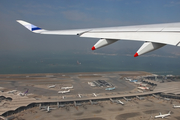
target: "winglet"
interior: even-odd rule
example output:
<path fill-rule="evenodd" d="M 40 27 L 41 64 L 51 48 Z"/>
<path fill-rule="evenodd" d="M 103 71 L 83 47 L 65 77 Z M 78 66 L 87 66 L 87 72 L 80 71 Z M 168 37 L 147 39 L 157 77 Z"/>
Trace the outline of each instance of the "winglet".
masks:
<path fill-rule="evenodd" d="M 16 20 L 16 21 L 31 31 L 37 33 L 41 33 L 39 32 L 44 31 L 44 29 L 38 27 L 32 24 L 22 20 Z"/>

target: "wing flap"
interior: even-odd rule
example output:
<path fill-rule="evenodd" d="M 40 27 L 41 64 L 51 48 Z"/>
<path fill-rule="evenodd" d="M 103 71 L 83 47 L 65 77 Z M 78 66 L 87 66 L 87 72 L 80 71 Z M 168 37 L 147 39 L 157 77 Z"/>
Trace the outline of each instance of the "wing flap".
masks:
<path fill-rule="evenodd" d="M 152 42 L 165 44 L 176 45 L 179 43 L 180 39 L 180 32 L 95 32 L 92 31 L 85 33 L 79 36 L 82 37 L 87 37 L 96 38 L 113 39 L 129 40 L 138 41 L 147 41 Z"/>

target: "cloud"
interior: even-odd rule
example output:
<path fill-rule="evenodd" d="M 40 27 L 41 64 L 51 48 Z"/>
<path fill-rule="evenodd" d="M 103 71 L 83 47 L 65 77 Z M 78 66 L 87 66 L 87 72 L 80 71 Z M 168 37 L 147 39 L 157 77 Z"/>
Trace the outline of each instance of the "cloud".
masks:
<path fill-rule="evenodd" d="M 166 7 L 170 7 L 179 6 L 180 5 L 180 1 L 173 1 L 169 2 L 170 3 L 163 5 Z"/>

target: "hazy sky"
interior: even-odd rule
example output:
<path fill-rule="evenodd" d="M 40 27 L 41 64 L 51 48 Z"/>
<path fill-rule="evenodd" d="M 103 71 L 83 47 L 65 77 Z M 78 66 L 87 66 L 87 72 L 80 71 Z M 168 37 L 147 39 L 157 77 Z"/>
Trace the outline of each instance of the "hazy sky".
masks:
<path fill-rule="evenodd" d="M 35 34 L 30 32 L 22 26 L 15 21 L 19 19 L 24 20 L 46 29 L 52 30 L 84 28 L 116 26 L 127 25 L 148 24 L 157 23 L 180 22 L 180 0 L 50 0 L 31 0 L 27 1 L 23 0 L 1 0 L 0 5 L 0 51 L 4 54 L 9 53 L 13 53 L 24 52 L 22 53 L 34 52 L 38 53 L 45 52 L 53 52 L 58 51 L 62 52 L 67 51 L 77 51 L 90 52 L 92 47 L 99 39 L 80 38 L 77 36 L 61 36 L 45 35 Z M 116 51 L 128 51 L 133 54 L 138 50 L 142 43 L 143 42 L 134 42 L 118 41 L 117 43 L 106 47 L 98 51 L 108 52 L 108 50 Z M 177 47 L 167 46 L 154 53 L 160 54 L 157 52 L 164 52 L 173 51 L 178 52 L 180 49 Z"/>

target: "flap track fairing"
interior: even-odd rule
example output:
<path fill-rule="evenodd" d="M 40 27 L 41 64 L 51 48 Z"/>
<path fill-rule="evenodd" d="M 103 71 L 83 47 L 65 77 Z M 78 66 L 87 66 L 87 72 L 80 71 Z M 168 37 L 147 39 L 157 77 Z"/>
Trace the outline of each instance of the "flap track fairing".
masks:
<path fill-rule="evenodd" d="M 101 39 L 92 47 L 92 51 L 93 50 L 106 46 L 115 42 L 119 40 L 111 39 Z"/>
<path fill-rule="evenodd" d="M 136 57 L 143 54 L 153 51 L 162 47 L 166 45 L 166 44 L 159 43 L 149 42 L 145 42 L 139 49 L 135 54 L 134 57 Z"/>

